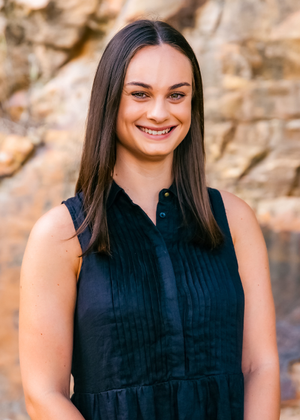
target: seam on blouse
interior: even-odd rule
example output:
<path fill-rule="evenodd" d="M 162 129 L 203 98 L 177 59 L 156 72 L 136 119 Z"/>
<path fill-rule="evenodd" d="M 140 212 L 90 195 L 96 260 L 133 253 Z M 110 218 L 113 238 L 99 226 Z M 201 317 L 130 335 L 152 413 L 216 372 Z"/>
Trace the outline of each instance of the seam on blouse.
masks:
<path fill-rule="evenodd" d="M 215 374 L 207 375 L 203 375 L 199 377 L 193 378 L 192 378 L 170 379 L 169 381 L 157 382 L 151 384 L 135 385 L 129 386 L 125 386 L 121 388 L 114 388 L 99 392 L 82 392 L 78 391 L 74 392 L 74 394 L 95 395 L 113 391 L 120 391 L 132 388 L 136 388 L 151 387 L 170 383 L 175 382 L 184 382 L 188 381 L 193 382 L 203 379 L 222 376 L 239 376 L 243 375 L 242 371 L 239 372 L 227 372 Z"/>

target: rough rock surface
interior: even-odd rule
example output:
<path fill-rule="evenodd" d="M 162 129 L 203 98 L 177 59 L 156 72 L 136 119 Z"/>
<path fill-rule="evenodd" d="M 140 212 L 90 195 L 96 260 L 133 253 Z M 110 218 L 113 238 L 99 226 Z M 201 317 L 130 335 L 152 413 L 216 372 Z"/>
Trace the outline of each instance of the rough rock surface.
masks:
<path fill-rule="evenodd" d="M 32 143 L 29 138 L 16 135 L 9 135 L 4 137 L 0 144 L 0 177 L 13 175 L 20 167 L 24 162 L 30 156 L 34 149 L 34 145 Z"/>
<path fill-rule="evenodd" d="M 262 215 L 262 221 L 272 223 L 273 214 L 272 207 L 277 214 L 277 199 L 283 212 L 282 203 L 286 200 L 289 213 L 287 228 L 292 228 L 293 222 L 299 230 L 299 200 L 290 197 L 299 198 L 299 183 L 300 87 L 299 72 L 300 66 L 299 5 L 292 1 L 281 3 L 277 1 L 267 2 L 230 0 L 226 1 L 211 0 L 198 10 L 195 28 L 189 28 L 183 31 L 198 55 L 204 79 L 208 161 L 209 181 L 213 184 L 238 194 L 258 210 L 258 216 Z M 270 209 L 267 216 L 264 211 Z M 277 226 L 276 215 L 274 222 Z"/>
<path fill-rule="evenodd" d="M 229 190 L 246 200 L 256 211 L 257 216 L 262 225 L 270 254 L 271 272 L 278 319 L 278 339 L 282 369 L 283 399 L 287 401 L 282 410 L 282 420 L 299 418 L 299 380 L 300 337 L 297 301 L 299 297 L 300 203 L 300 8 L 298 0 L 275 0 L 264 2 L 257 0 L 167 0 L 163 2 L 154 0 L 65 0 L 0 0 L 0 178 L 0 242 L 0 311 L 1 315 L 0 342 L 0 420 L 26 420 L 21 387 L 17 347 L 18 287 L 20 267 L 25 246 L 31 227 L 40 215 L 72 194 L 76 178 L 91 85 L 94 73 L 105 44 L 120 27 L 138 17 L 162 18 L 182 30 L 197 54 L 204 80 L 207 163 L 208 179 L 211 186 Z"/>
<path fill-rule="evenodd" d="M 57 130 L 49 130 L 44 140 L 44 144 L 37 148 L 29 163 L 23 167 L 12 177 L 8 177 L 2 181 L 0 199 L 0 217 L 1 221 L 0 234 L 1 252 L 0 261 L 1 273 L 0 290 L 0 313 L 1 317 L 0 340 L 1 345 L 0 358 L 0 420 L 26 420 L 20 378 L 17 336 L 18 322 L 19 276 L 21 261 L 30 230 L 36 220 L 44 213 L 67 197 L 72 196 L 81 150 L 80 137 L 77 132 Z"/>

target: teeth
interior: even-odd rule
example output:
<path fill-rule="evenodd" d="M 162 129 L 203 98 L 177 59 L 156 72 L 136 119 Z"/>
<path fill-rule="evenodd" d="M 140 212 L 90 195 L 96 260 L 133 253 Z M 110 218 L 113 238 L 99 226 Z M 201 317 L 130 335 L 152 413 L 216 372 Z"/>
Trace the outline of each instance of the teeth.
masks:
<path fill-rule="evenodd" d="M 160 135 L 170 133 L 168 132 L 172 129 L 171 128 L 165 129 L 167 130 L 159 131 L 150 130 L 146 128 L 140 127 L 140 128 L 142 131 L 152 135 Z"/>

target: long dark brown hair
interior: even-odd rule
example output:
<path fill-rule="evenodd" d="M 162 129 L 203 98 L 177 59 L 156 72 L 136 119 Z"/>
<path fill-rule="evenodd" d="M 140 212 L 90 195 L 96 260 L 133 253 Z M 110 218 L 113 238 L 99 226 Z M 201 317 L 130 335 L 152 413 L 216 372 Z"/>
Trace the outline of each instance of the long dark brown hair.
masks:
<path fill-rule="evenodd" d="M 217 247 L 223 240 L 223 235 L 215 220 L 211 208 L 205 179 L 204 122 L 203 97 L 202 81 L 199 66 L 194 52 L 182 34 L 168 24 L 162 21 L 138 20 L 126 26 L 115 35 L 108 44 L 99 63 L 94 80 L 90 100 L 85 139 L 78 180 L 76 186 L 75 193 L 83 192 L 85 220 L 75 234 L 79 235 L 88 225 L 92 233 L 89 245 L 82 255 L 95 251 L 110 254 L 110 245 L 106 209 L 106 205 L 113 179 L 113 171 L 116 160 L 116 121 L 126 72 L 130 61 L 137 52 L 144 47 L 168 44 L 189 58 L 192 65 L 193 77 L 193 88 L 191 125 L 188 133 L 185 138 L 174 151 L 173 160 L 173 174 L 184 222 L 192 221 L 195 225 L 193 241 L 211 249 Z"/>

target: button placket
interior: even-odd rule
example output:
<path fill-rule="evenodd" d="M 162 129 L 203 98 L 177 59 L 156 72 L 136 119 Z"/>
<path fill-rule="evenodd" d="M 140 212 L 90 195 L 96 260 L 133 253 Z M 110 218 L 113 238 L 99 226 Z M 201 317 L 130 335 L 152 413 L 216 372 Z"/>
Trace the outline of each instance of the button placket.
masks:
<path fill-rule="evenodd" d="M 170 194 L 168 191 L 163 192 L 165 193 L 161 193 L 158 205 L 160 208 L 158 212 L 160 218 L 162 219 L 166 218 L 167 214 L 164 208 L 166 206 L 168 199 L 168 198 Z"/>
<path fill-rule="evenodd" d="M 172 207 L 173 203 L 171 191 L 168 189 L 162 189 L 159 194 L 159 198 L 156 213 L 157 227 L 160 231 L 164 238 L 165 240 L 170 234 L 170 223 L 172 222 L 170 218 L 172 218 Z"/>
<path fill-rule="evenodd" d="M 159 195 L 159 199 L 156 212 L 157 218 L 157 231 L 160 235 L 151 235 L 157 255 L 161 272 L 160 291 L 162 298 L 161 302 L 162 306 L 163 321 L 168 334 L 166 338 L 167 360 L 168 368 L 172 370 L 172 375 L 176 376 L 180 376 L 184 374 L 185 367 L 181 362 L 185 358 L 184 338 L 177 293 L 176 279 L 173 266 L 168 247 L 168 238 L 173 234 L 170 231 L 170 222 L 172 222 L 172 197 L 171 192 L 166 198 L 165 193 L 168 191 L 161 191 Z"/>

